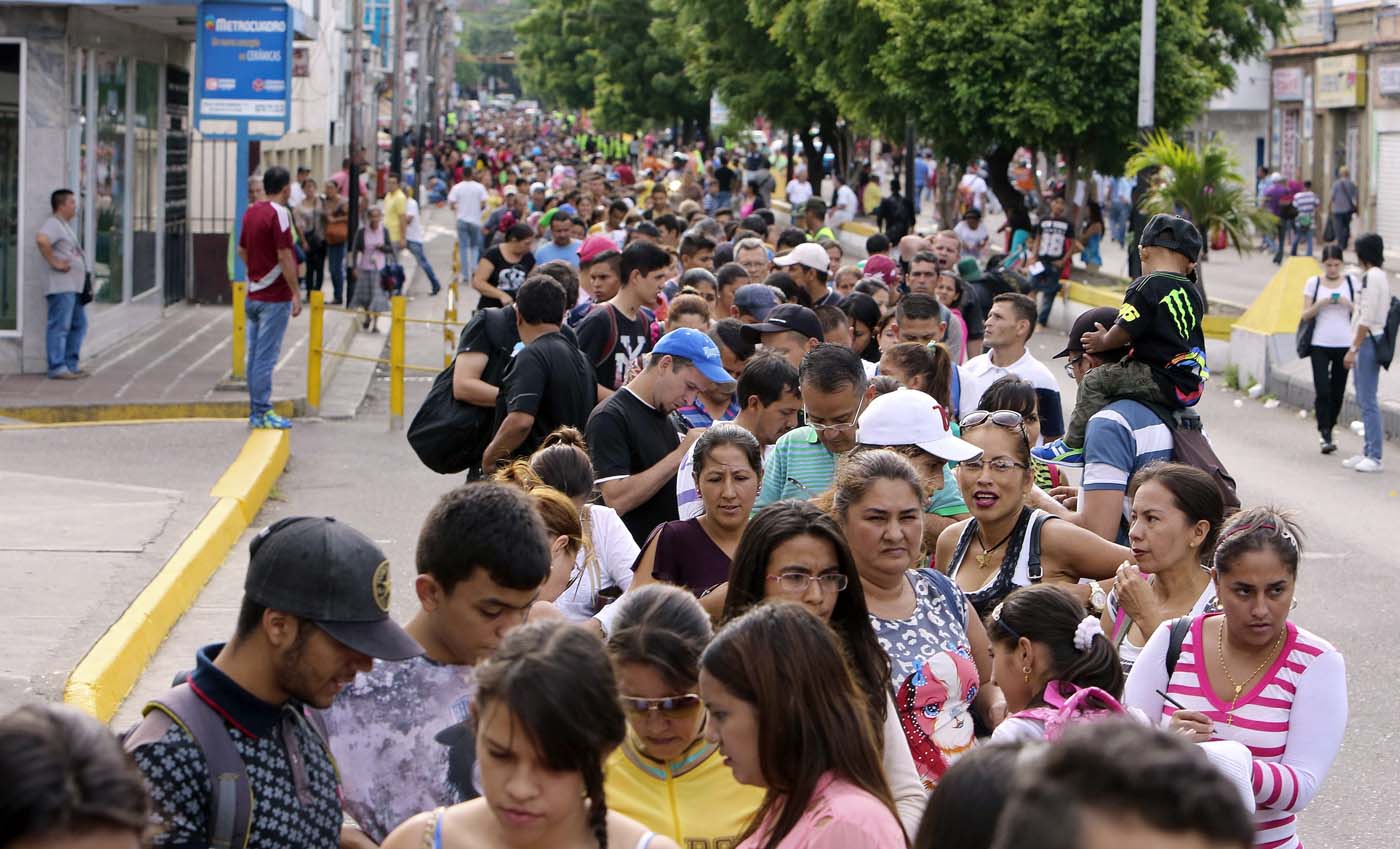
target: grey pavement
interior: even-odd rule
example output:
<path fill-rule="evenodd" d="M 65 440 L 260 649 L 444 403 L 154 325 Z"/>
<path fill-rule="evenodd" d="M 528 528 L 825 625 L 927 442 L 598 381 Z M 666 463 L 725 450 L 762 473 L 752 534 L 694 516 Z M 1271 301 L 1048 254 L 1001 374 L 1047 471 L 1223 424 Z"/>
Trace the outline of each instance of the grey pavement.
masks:
<path fill-rule="evenodd" d="M 0 578 L 7 588 L 7 611 L 0 620 L 6 650 L 0 658 L 0 715 L 23 699 L 61 700 L 63 683 L 78 661 L 156 573 L 215 502 L 208 491 L 241 450 L 247 424 L 234 420 L 111 426 L 53 427 L 0 432 Z"/>

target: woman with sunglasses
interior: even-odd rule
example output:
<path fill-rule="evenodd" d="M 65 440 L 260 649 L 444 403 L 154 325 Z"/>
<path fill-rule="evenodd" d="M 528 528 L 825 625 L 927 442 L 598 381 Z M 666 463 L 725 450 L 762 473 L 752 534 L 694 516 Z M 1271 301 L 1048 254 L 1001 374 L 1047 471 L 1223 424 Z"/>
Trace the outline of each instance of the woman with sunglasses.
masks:
<path fill-rule="evenodd" d="M 992 713 L 995 689 L 983 690 L 991 675 L 991 660 L 984 627 L 953 582 L 933 569 L 921 568 L 924 495 L 920 478 L 909 460 L 891 450 L 881 449 L 851 454 L 840 467 L 832 495 L 831 512 L 849 545 L 877 640 L 890 660 L 890 678 L 899 720 L 924 786 L 931 789 L 956 757 L 973 746 L 975 701 L 985 718 Z"/>
<path fill-rule="evenodd" d="M 738 782 L 765 789 L 764 801 L 743 832 L 737 849 L 902 849 L 907 846 L 881 765 L 877 733 L 865 709 L 866 702 L 833 631 L 801 604 L 761 604 L 726 625 L 701 655 L 700 691 L 711 714 L 706 737 L 716 743 Z"/>
<path fill-rule="evenodd" d="M 725 598 L 723 621 L 734 619 L 753 607 L 767 602 L 786 601 L 801 603 L 830 625 L 841 641 L 860 691 L 866 696 L 868 712 L 879 733 L 884 771 L 901 821 L 908 835 L 916 834 L 927 799 L 890 695 L 890 662 L 875 635 L 868 612 L 859 574 L 847 543 L 835 521 L 809 502 L 783 501 L 761 510 L 750 523 L 736 553 Z"/>
<path fill-rule="evenodd" d="M 698 693 L 699 656 L 712 637 L 710 619 L 691 594 L 680 588 L 660 584 L 639 588 L 620 601 L 608 645 L 628 723 L 627 736 L 605 765 L 605 789 L 610 807 L 684 846 L 731 846 L 764 798 L 760 789 L 740 784 L 725 766 L 716 745 L 704 740 L 707 713 Z"/>
<path fill-rule="evenodd" d="M 1046 581 L 1071 585 L 1071 591 L 1095 613 L 1102 613 L 1106 594 L 1094 584 L 1080 585 L 1081 579 L 1099 580 L 1113 578 L 1119 565 L 1134 558 L 1129 549 L 1107 541 L 1086 530 L 1027 505 L 1027 497 L 1034 487 L 1029 438 L 1021 414 L 1007 410 L 990 412 L 979 409 L 961 420 L 961 438 L 983 450 L 979 458 L 959 463 L 955 475 L 971 517 L 949 527 L 939 536 L 936 558 L 983 617 L 1016 588 Z"/>

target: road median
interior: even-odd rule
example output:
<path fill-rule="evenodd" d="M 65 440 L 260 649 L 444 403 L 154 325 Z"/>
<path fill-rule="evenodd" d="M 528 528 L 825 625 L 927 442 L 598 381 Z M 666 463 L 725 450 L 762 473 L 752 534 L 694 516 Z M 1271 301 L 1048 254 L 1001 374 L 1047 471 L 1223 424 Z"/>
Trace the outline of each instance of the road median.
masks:
<path fill-rule="evenodd" d="M 290 432 L 275 430 L 256 430 L 249 434 L 239 455 L 215 484 L 210 494 L 219 499 L 149 583 L 73 669 L 64 686 L 64 701 L 84 710 L 105 722 L 110 721 L 167 635 L 191 605 L 261 508 L 287 463 L 290 450 Z"/>

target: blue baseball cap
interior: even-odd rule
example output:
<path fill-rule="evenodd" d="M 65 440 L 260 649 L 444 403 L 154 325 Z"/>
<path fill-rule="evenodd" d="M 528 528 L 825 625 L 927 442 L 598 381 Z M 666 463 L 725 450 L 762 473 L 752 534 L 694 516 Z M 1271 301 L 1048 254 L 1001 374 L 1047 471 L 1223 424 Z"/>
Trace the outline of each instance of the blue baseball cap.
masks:
<path fill-rule="evenodd" d="M 770 311 L 782 302 L 773 288 L 761 283 L 748 283 L 735 290 L 733 303 L 739 310 L 743 314 L 749 315 L 761 322 L 766 320 Z"/>
<path fill-rule="evenodd" d="M 652 351 L 653 356 L 668 355 L 679 357 L 692 361 L 701 374 L 713 383 L 722 384 L 734 383 L 734 378 L 725 370 L 719 349 L 707 334 L 692 328 L 678 328 L 661 337 Z"/>

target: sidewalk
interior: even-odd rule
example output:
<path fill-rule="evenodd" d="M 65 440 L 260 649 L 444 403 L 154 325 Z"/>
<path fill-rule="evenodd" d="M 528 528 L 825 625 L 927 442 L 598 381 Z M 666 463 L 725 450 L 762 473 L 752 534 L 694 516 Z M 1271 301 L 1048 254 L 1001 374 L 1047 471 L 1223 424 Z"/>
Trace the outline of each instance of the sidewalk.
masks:
<path fill-rule="evenodd" d="M 137 334 L 98 356 L 82 361 L 91 378 L 69 381 L 48 380 L 44 374 L 0 375 L 0 417 L 40 422 L 206 417 L 247 418 L 248 398 L 245 385 L 230 383 L 232 335 L 232 311 L 230 307 L 182 304 L 168 310 L 165 318 L 144 333 Z M 305 312 L 289 323 L 274 376 L 273 399 L 282 415 L 299 414 L 304 397 L 308 322 Z M 351 316 L 331 314 L 327 319 L 325 337 L 328 347 L 344 347 L 356 330 Z M 330 360 L 323 371 L 323 383 L 329 383 L 337 364 Z"/>

